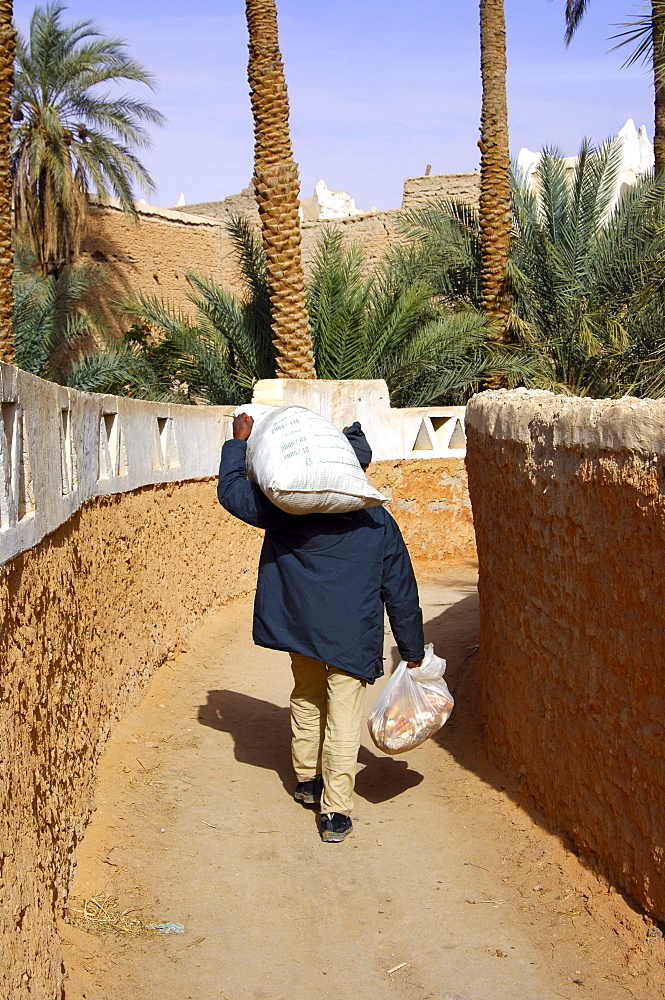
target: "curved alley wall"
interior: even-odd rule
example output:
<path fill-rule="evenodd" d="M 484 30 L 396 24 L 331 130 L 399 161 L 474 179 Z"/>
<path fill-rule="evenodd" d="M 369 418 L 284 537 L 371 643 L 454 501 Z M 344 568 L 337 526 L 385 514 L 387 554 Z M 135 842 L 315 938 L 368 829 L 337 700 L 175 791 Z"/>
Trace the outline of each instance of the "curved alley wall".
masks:
<path fill-rule="evenodd" d="M 3 779 L 0 797 L 0 825 L 2 902 L 0 922 L 0 997 L 61 997 L 62 963 L 55 920 L 65 901 L 77 845 L 93 806 L 96 761 L 113 721 L 137 700 L 149 677 L 204 611 L 252 588 L 261 534 L 236 522 L 217 505 L 214 478 L 197 482 L 156 484 L 132 492 L 93 498 L 37 546 L 9 561 L 0 571 L 0 600 L 4 611 L 1 641 L 0 740 Z"/>
<path fill-rule="evenodd" d="M 519 777 L 549 817 L 655 917 L 665 919 L 665 653 L 665 579 L 662 566 L 665 547 L 665 401 L 579 399 L 526 390 L 481 393 L 467 405 L 468 470 L 478 549 L 481 608 L 480 649 L 485 730 L 489 749 L 497 765 Z"/>
<path fill-rule="evenodd" d="M 390 510 L 400 528 L 412 559 L 424 561 L 455 561 L 476 560 L 476 550 L 471 505 L 468 493 L 467 476 L 463 459 L 438 458 L 425 460 L 379 461 L 368 468 L 368 477 L 377 489 L 392 500 Z"/>
<path fill-rule="evenodd" d="M 230 407 L 176 406 L 77 392 L 33 377 L 10 366 L 0 364 L 0 600 L 4 622 L 0 639 L 0 996 L 16 1000 L 61 998 L 64 970 L 56 924 L 67 895 L 77 845 L 94 804 L 95 766 L 112 724 L 138 699 L 151 674 L 175 649 L 202 613 L 254 588 L 261 533 L 228 516 L 216 501 L 216 478 L 220 447 L 229 432 Z M 360 417 L 375 440 L 380 461 L 372 469 L 373 481 L 393 497 L 393 507 L 415 556 L 430 558 L 473 557 L 474 549 L 464 470 L 463 409 L 391 411 L 384 382 L 309 385 L 300 383 L 301 402 L 335 418 L 342 425 Z M 290 387 L 277 386 L 289 401 L 297 401 Z M 262 384 L 275 395 L 275 384 Z"/>

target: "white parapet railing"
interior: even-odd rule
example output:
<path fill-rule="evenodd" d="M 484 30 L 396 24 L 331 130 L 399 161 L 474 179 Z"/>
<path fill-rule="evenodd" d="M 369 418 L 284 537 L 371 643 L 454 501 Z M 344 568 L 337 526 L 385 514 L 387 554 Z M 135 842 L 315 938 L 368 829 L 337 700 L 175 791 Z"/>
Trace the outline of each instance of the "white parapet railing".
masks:
<path fill-rule="evenodd" d="M 340 428 L 359 420 L 373 451 L 373 460 L 398 460 L 424 458 L 464 458 L 466 453 L 465 406 L 439 406 L 404 408 L 391 408 L 387 384 L 382 380 L 294 380 L 271 379 L 257 382 L 254 388 L 253 402 L 272 405 L 296 404 L 305 406 L 323 415 Z"/>
<path fill-rule="evenodd" d="M 35 377 L 12 366 L 0 363 L 1 393 L 0 446 L 0 564 L 32 547 L 66 521 L 91 497 L 131 491 L 150 484 L 205 478 L 216 474 L 231 407 L 196 407 L 146 402 L 122 397 L 79 392 Z"/>
<path fill-rule="evenodd" d="M 81 392 L 42 380 L 0 361 L 0 564 L 31 548 L 66 521 L 90 498 L 131 491 L 152 484 L 210 478 L 217 474 L 221 445 L 231 434 L 232 406 L 189 406 L 142 401 L 124 397 Z M 265 380 L 257 384 L 253 401 L 278 405 L 294 403 L 312 408 L 341 428 L 359 419 L 372 447 L 375 461 L 416 458 L 465 457 L 464 407 L 390 408 L 387 386 L 383 381 L 339 381 Z"/>

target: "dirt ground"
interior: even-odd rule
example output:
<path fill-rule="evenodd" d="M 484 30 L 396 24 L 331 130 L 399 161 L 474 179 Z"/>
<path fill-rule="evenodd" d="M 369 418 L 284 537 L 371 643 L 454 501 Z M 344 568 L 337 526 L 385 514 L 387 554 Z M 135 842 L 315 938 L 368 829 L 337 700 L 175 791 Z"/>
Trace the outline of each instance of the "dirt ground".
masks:
<path fill-rule="evenodd" d="M 323 844 L 319 839 L 316 813 L 293 802 L 287 703 L 290 683 L 288 655 L 255 648 L 251 642 L 251 599 L 240 599 L 207 618 L 177 655 L 157 673 L 140 706 L 117 726 L 100 763 L 96 811 L 81 846 L 68 923 L 61 924 L 68 978 L 66 1000 L 311 1000 L 314 996 L 360 1000 L 660 1000 L 665 994 L 665 948 L 660 930 L 574 855 L 571 844 L 551 831 L 510 782 L 490 766 L 482 748 L 476 671 L 477 605 L 474 565 L 418 566 L 427 638 L 448 661 L 448 679 L 457 702 L 454 714 L 439 735 L 419 749 L 397 758 L 382 755 L 365 736 L 360 756 L 353 834 L 343 844 Z M 184 933 L 153 933 L 148 925 L 184 924 Z M 397 660 L 391 635 L 386 633 L 386 664 Z M 381 687 L 368 688 L 367 710 Z"/>

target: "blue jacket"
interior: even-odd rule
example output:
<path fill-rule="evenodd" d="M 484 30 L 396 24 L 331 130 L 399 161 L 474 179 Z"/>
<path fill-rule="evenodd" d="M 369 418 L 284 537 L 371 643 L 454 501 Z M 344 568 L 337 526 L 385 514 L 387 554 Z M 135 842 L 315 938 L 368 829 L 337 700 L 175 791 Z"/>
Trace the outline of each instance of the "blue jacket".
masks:
<path fill-rule="evenodd" d="M 257 645 L 311 656 L 371 683 L 383 673 L 384 603 L 401 657 L 406 660 L 420 660 L 424 655 L 424 638 L 417 586 L 407 550 L 395 520 L 381 505 L 341 515 L 327 514 L 292 515 L 278 509 L 246 475 L 245 464 L 246 442 L 234 439 L 223 444 L 218 483 L 218 501 L 236 518 L 266 531 L 260 558 L 254 610 L 253 638 Z"/>

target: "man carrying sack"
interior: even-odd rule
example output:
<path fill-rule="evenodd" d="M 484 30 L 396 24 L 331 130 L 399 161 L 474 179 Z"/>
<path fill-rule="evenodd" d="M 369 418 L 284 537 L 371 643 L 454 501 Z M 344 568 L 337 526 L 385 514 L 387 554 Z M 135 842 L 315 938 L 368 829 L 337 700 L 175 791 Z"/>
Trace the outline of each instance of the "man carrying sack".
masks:
<path fill-rule="evenodd" d="M 254 420 L 242 412 L 233 419 L 233 439 L 223 444 L 218 483 L 218 500 L 231 514 L 249 524 L 265 530 L 254 608 L 253 638 L 257 645 L 290 652 L 295 683 L 291 698 L 292 754 L 297 783 L 294 798 L 305 805 L 321 805 L 321 838 L 327 842 L 341 842 L 352 829 L 351 812 L 362 721 L 365 686 L 383 674 L 384 604 L 401 658 L 415 668 L 424 657 L 424 636 L 416 581 L 404 541 L 392 516 L 380 505 L 343 513 L 289 514 L 274 505 L 246 475 L 245 455 Z M 363 469 L 371 462 L 371 450 L 357 421 L 345 433 Z"/>

